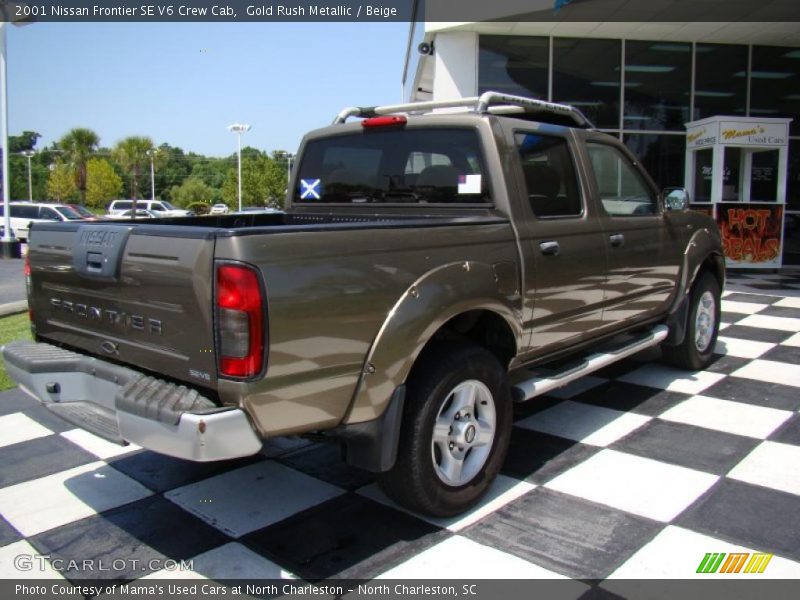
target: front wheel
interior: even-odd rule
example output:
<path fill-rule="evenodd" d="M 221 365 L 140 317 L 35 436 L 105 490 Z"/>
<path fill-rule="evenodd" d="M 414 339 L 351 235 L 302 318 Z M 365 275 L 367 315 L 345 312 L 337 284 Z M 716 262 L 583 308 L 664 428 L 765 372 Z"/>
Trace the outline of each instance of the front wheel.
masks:
<path fill-rule="evenodd" d="M 666 346 L 662 347 L 665 358 L 674 365 L 680 368 L 694 371 L 703 369 L 709 365 L 712 359 L 719 329 L 721 306 L 721 291 L 717 279 L 708 272 L 703 272 L 698 278 L 692 288 L 689 299 L 690 303 L 686 334 L 682 343 L 676 346 Z"/>
<path fill-rule="evenodd" d="M 397 460 L 393 468 L 381 476 L 380 483 L 385 492 L 396 501 L 407 508 L 438 517 L 453 516 L 469 508 L 477 502 L 494 480 L 506 456 L 511 430 L 511 401 L 506 372 L 492 354 L 477 346 L 448 346 L 429 349 L 420 358 L 420 363 L 409 380 Z"/>

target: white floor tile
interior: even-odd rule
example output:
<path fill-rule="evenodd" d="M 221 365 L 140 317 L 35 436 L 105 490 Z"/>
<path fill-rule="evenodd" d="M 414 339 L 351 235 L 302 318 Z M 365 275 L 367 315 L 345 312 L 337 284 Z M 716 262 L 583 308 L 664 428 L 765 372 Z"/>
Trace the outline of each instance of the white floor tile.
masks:
<path fill-rule="evenodd" d="M 660 415 L 661 419 L 688 424 L 729 433 L 763 439 L 767 437 L 783 423 L 793 416 L 793 412 L 702 396 L 694 396 L 673 407 Z"/>
<path fill-rule="evenodd" d="M 773 343 L 761 342 L 749 340 L 719 336 L 717 342 L 715 349 L 715 353 L 729 356 L 752 359 L 757 358 L 777 345 Z"/>
<path fill-rule="evenodd" d="M 32 536 L 38 533 L 150 496 L 152 492 L 137 482 L 102 462 L 98 461 L 54 474 L 46 477 L 0 489 L 0 512 L 6 520 L 25 536 Z"/>
<path fill-rule="evenodd" d="M 728 477 L 742 481 L 786 492 L 800 496 L 800 447 L 788 444 L 766 441 L 754 449 L 750 454 L 728 473 Z"/>
<path fill-rule="evenodd" d="M 649 364 L 619 377 L 620 381 L 666 390 L 690 394 L 698 394 L 727 376 L 723 374 L 704 371 L 694 372 L 684 371 L 658 364 Z"/>
<path fill-rule="evenodd" d="M 570 401 L 565 401 L 551 408 L 526 418 L 516 423 L 517 426 L 597 446 L 607 446 L 648 422 L 651 417 Z"/>
<path fill-rule="evenodd" d="M 54 434 L 53 432 L 22 413 L 14 413 L 0 417 L 0 447 L 2 447 L 43 437 Z"/>
<path fill-rule="evenodd" d="M 471 525 L 505 505 L 534 489 L 535 485 L 524 481 L 520 481 L 503 475 L 499 475 L 478 505 L 469 511 L 458 516 L 450 518 L 437 518 L 426 515 L 417 514 L 402 507 L 386 496 L 377 484 L 371 484 L 358 490 L 358 494 L 407 513 L 454 532 L 457 532 Z"/>
<path fill-rule="evenodd" d="M 729 323 L 721 322 L 718 327 L 719 331 L 721 331 L 729 327 L 730 327 L 731 324 Z"/>
<path fill-rule="evenodd" d="M 747 302 L 742 302 L 726 300 L 723 299 L 721 303 L 721 309 L 723 312 L 747 314 L 753 314 L 762 310 L 768 306 L 768 304 L 763 304 Z"/>
<path fill-rule="evenodd" d="M 724 298 L 728 297 L 729 296 L 735 292 L 728 291 L 726 290 L 721 293 L 721 297 Z"/>
<path fill-rule="evenodd" d="M 561 575 L 512 555 L 456 535 L 426 550 L 403 563 L 380 575 L 377 579 L 449 579 L 453 580 L 498 579 L 566 579 Z"/>
<path fill-rule="evenodd" d="M 773 306 L 779 307 L 790 308 L 800 308 L 800 298 L 792 297 L 786 297 L 774 303 Z"/>
<path fill-rule="evenodd" d="M 697 573 L 698 568 L 707 553 L 752 553 L 758 551 L 720 540 L 676 526 L 668 526 L 613 573 L 609 579 L 682 579 L 697 578 L 709 580 L 735 577 L 749 579 L 795 579 L 800 577 L 800 564 L 774 555 L 762 574 L 741 572 L 736 574 L 718 573 Z M 602 587 L 613 590 L 613 586 L 604 583 Z"/>
<path fill-rule="evenodd" d="M 231 536 L 238 537 L 252 531 L 280 521 L 292 515 L 342 494 L 344 490 L 274 462 L 267 460 L 232 471 L 167 492 L 165 497 Z"/>
<path fill-rule="evenodd" d="M 0 548 L 0 579 L 65 579 L 59 572 L 55 570 L 51 563 L 41 555 L 25 540 L 20 540 Z"/>
<path fill-rule="evenodd" d="M 564 399 L 568 399 L 603 384 L 608 382 L 608 379 L 591 376 L 585 376 L 572 382 L 565 386 L 547 393 L 548 396 Z"/>
<path fill-rule="evenodd" d="M 790 364 L 782 362 L 765 360 L 754 360 L 734 372 L 731 375 L 755 380 L 792 386 L 800 387 L 800 365 Z"/>
<path fill-rule="evenodd" d="M 800 347 L 800 333 L 797 333 L 782 342 L 782 345 L 797 347 Z"/>
<path fill-rule="evenodd" d="M 74 429 L 59 434 L 84 450 L 96 456 L 101 459 L 107 459 L 139 450 L 141 448 L 134 444 L 123 446 L 110 442 L 82 429 Z"/>
<path fill-rule="evenodd" d="M 677 516 L 717 481 L 718 477 L 702 472 L 620 452 L 604 449 L 586 461 L 567 471 L 545 485 L 549 488 L 659 521 L 668 522 Z"/>
<path fill-rule="evenodd" d="M 736 323 L 739 325 L 776 330 L 795 332 L 800 331 L 800 319 L 796 318 L 782 317 L 755 314 L 746 317 Z"/>
<path fill-rule="evenodd" d="M 297 579 L 293 575 L 275 563 L 236 542 L 232 542 L 196 556 L 186 561 L 191 563 L 192 570 L 161 570 L 150 574 L 140 579 L 209 579 L 218 580 L 283 579 Z"/>

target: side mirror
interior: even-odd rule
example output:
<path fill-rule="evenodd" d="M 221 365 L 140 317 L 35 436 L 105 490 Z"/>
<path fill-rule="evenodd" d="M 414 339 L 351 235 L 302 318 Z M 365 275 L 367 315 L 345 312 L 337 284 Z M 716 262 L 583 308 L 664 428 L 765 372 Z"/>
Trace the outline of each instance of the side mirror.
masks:
<path fill-rule="evenodd" d="M 662 191 L 666 209 L 670 211 L 680 211 L 688 208 L 690 200 L 688 191 L 684 188 L 674 187 L 666 188 Z"/>

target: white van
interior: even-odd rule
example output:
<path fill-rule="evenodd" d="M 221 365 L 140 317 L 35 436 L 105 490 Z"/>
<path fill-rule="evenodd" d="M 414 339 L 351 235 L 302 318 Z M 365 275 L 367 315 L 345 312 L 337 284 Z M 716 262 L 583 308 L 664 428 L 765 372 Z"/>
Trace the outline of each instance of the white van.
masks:
<path fill-rule="evenodd" d="M 27 242 L 30 224 L 36 222 L 69 221 L 83 220 L 82 216 L 72 208 L 63 204 L 51 203 L 11 202 L 10 207 L 10 214 L 11 228 L 16 238 L 23 242 Z M 0 226 L 3 222 L 4 205 L 0 202 Z"/>
<path fill-rule="evenodd" d="M 136 201 L 137 209 L 148 210 L 160 217 L 193 216 L 194 212 L 178 208 L 167 201 L 163 200 L 143 200 Z M 119 214 L 133 208 L 133 200 L 114 200 L 109 205 L 106 213 L 110 216 Z"/>

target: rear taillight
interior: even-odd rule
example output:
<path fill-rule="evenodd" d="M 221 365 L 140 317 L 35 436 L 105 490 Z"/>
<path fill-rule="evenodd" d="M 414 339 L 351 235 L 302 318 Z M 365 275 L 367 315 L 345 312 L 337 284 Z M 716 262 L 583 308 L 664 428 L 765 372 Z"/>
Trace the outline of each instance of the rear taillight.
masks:
<path fill-rule="evenodd" d="M 265 303 L 258 273 L 253 267 L 237 264 L 222 264 L 217 267 L 216 278 L 216 299 L 217 317 L 216 324 L 218 345 L 217 350 L 220 375 L 238 378 L 251 378 L 260 374 L 264 364 L 265 336 Z"/>

